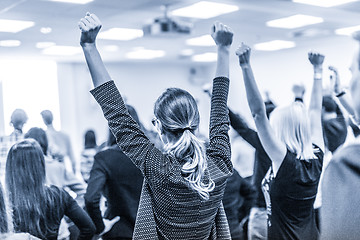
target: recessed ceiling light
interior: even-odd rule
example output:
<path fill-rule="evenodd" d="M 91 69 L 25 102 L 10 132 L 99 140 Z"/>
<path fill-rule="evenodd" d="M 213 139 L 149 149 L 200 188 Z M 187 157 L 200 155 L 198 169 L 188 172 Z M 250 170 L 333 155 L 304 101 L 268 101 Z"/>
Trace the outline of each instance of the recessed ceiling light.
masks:
<path fill-rule="evenodd" d="M 118 51 L 119 47 L 116 45 L 107 45 L 103 47 L 104 50 L 108 52 L 114 52 Z"/>
<path fill-rule="evenodd" d="M 3 47 L 16 47 L 21 45 L 21 42 L 18 40 L 4 40 L 0 41 L 0 46 Z"/>
<path fill-rule="evenodd" d="M 86 4 L 93 1 L 94 0 L 50 0 L 48 1 L 59 2 L 69 3 L 80 4 Z"/>
<path fill-rule="evenodd" d="M 348 3 L 357 1 L 359 0 L 293 0 L 293 2 L 297 3 L 301 3 L 315 6 L 326 7 L 332 7 Z"/>
<path fill-rule="evenodd" d="M 171 14 L 175 16 L 186 17 L 203 19 L 207 19 L 239 10 L 238 6 L 220 3 L 204 1 L 201 1 L 196 3 L 189 6 L 177 9 L 172 11 Z"/>
<path fill-rule="evenodd" d="M 129 52 L 125 56 L 129 59 L 145 59 L 143 60 L 158 58 L 165 56 L 165 52 L 161 50 L 153 50 L 141 48 L 137 48 L 133 50 L 135 51 Z"/>
<path fill-rule="evenodd" d="M 185 40 L 187 45 L 198 46 L 214 46 L 216 45 L 213 39 L 210 35 L 205 35 L 198 37 Z"/>
<path fill-rule="evenodd" d="M 40 32 L 44 34 L 48 34 L 52 32 L 52 28 L 48 27 L 42 27 L 41 29 L 40 27 Z"/>
<path fill-rule="evenodd" d="M 82 51 L 80 47 L 68 46 L 53 46 L 43 49 L 42 53 L 48 55 L 59 55 L 68 56 L 75 55 L 82 52 L 80 51 Z"/>
<path fill-rule="evenodd" d="M 353 33 L 360 30 L 360 25 L 355 26 L 349 27 L 337 29 L 335 31 L 336 34 L 341 35 L 351 36 Z"/>
<path fill-rule="evenodd" d="M 309 25 L 323 22 L 323 20 L 321 17 L 317 17 L 299 14 L 288 17 L 274 20 L 273 20 L 266 22 L 266 26 L 273 27 L 291 29 L 301 27 Z"/>
<path fill-rule="evenodd" d="M 111 28 L 111 29 L 99 33 L 99 37 L 100 39 L 115 40 L 121 40 L 125 41 L 130 40 L 137 38 L 139 38 L 143 36 L 143 31 L 139 29 L 119 28 Z"/>
<path fill-rule="evenodd" d="M 183 49 L 180 53 L 181 56 L 190 56 L 194 54 L 194 50 L 190 49 Z"/>
<path fill-rule="evenodd" d="M 0 19 L 0 32 L 7 32 L 16 33 L 23 30 L 31 27 L 34 26 L 35 23 L 31 21 L 10 20 L 5 19 Z"/>
<path fill-rule="evenodd" d="M 50 47 L 56 45 L 54 42 L 37 42 L 36 44 L 36 48 L 41 48 L 39 49 Z"/>
<path fill-rule="evenodd" d="M 215 62 L 217 59 L 217 54 L 212 52 L 210 52 L 202 54 L 194 55 L 192 58 L 193 61 L 196 62 Z"/>
<path fill-rule="evenodd" d="M 278 50 L 291 48 L 295 47 L 295 43 L 291 41 L 275 40 L 272 41 L 260 43 L 254 45 L 254 49 L 258 50 L 267 51 L 274 51 Z"/>

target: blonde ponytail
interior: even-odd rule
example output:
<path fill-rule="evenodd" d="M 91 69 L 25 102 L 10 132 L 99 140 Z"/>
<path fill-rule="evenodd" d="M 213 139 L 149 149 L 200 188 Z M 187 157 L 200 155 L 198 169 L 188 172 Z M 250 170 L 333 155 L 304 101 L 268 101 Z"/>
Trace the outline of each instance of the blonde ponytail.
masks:
<path fill-rule="evenodd" d="M 183 162 L 182 171 L 185 180 L 189 183 L 189 187 L 197 192 L 203 200 L 208 200 L 210 195 L 209 193 L 214 189 L 215 185 L 209 175 L 207 180 L 204 179 L 206 168 L 207 170 L 207 161 L 204 142 L 194 135 L 194 131 L 199 127 L 200 117 L 195 99 L 187 91 L 177 88 L 168 88 L 157 100 L 154 107 L 154 115 L 161 123 L 162 131 L 169 136 L 171 140 L 164 147 L 166 153 L 173 156 Z"/>
<path fill-rule="evenodd" d="M 182 135 L 177 142 L 173 143 L 169 143 L 165 146 L 165 150 L 168 154 L 172 155 L 176 158 L 185 161 L 182 168 L 182 172 L 185 176 L 184 178 L 189 182 L 189 186 L 194 190 L 198 192 L 202 199 L 207 200 L 209 199 L 209 193 L 214 189 L 215 185 L 213 181 L 210 178 L 207 184 L 203 182 L 203 177 L 205 173 L 205 169 L 207 168 L 207 163 L 204 143 L 189 130 L 185 130 Z"/>

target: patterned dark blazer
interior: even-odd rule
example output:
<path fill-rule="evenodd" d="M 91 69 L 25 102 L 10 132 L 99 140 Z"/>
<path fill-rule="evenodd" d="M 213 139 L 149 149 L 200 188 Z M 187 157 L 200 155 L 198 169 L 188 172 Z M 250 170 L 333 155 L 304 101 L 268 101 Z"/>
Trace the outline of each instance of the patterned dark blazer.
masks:
<path fill-rule="evenodd" d="M 101 107 L 111 130 L 116 138 L 119 146 L 123 151 L 141 171 L 144 176 L 144 182 L 134 232 L 133 239 L 178 239 L 185 240 L 195 239 L 231 239 L 228 225 L 222 203 L 223 196 L 227 178 L 232 175 L 233 167 L 231 161 L 231 151 L 228 133 L 229 127 L 227 100 L 229 85 L 229 79 L 224 77 L 218 77 L 213 80 L 213 92 L 211 102 L 209 145 L 207 152 L 208 168 L 205 173 L 204 179 L 205 183 L 210 177 L 215 183 L 215 188 L 210 194 L 209 200 L 202 200 L 198 193 L 191 189 L 181 173 L 182 165 L 179 160 L 163 153 L 152 144 L 129 114 L 120 94 L 113 81 L 109 81 L 90 91 Z"/>

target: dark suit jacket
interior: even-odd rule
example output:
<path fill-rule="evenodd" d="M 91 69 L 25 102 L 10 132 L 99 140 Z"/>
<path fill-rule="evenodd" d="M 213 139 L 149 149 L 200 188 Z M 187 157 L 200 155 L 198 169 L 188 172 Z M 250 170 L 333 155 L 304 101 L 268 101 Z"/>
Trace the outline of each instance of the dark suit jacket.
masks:
<path fill-rule="evenodd" d="M 115 237 L 130 238 L 132 237 L 143 181 L 143 177 L 140 171 L 120 149 L 117 144 L 96 154 L 94 158 L 94 164 L 90 174 L 85 200 L 86 208 L 89 214 L 96 226 L 97 233 L 101 233 L 104 229 L 104 226 L 99 205 L 101 194 L 105 196 L 107 200 L 107 209 L 104 218 L 111 219 L 120 215 L 120 221 L 115 224 L 111 230 L 103 238 Z"/>

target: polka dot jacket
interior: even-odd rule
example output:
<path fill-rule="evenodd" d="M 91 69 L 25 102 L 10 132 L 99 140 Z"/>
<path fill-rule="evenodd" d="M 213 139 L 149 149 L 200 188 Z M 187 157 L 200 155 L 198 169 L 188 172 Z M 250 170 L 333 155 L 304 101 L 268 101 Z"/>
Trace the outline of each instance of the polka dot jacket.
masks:
<path fill-rule="evenodd" d="M 203 181 L 208 181 L 210 177 L 215 183 L 215 188 L 210 194 L 209 200 L 202 200 L 198 193 L 191 189 L 181 173 L 182 166 L 178 160 L 163 153 L 152 144 L 129 114 L 114 81 L 109 81 L 90 91 L 101 107 L 110 128 L 116 138 L 118 145 L 122 150 L 144 174 L 144 182 L 133 237 L 135 239 L 176 239 L 186 240 L 215 239 L 231 239 L 225 213 L 223 208 L 222 201 L 227 178 L 232 174 L 231 151 L 228 133 L 229 125 L 227 102 L 229 83 L 229 79 L 224 77 L 218 77 L 213 80 L 213 92 L 211 102 L 209 145 L 206 152 L 208 165 Z"/>

